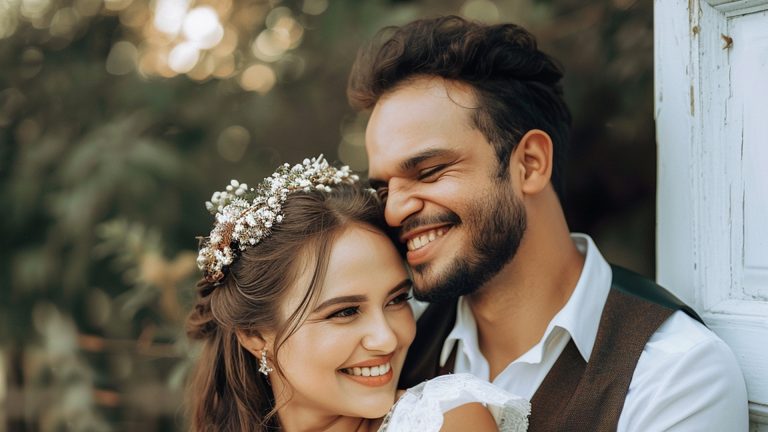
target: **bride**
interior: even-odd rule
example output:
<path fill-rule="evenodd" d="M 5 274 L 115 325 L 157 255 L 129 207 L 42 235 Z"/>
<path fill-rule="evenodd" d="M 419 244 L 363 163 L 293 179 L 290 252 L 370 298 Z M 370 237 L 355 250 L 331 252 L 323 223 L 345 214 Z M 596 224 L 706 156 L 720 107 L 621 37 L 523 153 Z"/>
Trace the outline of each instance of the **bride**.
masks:
<path fill-rule="evenodd" d="M 319 157 L 291 167 L 285 164 L 255 189 L 233 180 L 224 192 L 216 192 L 206 206 L 216 217 L 211 235 L 203 240 L 197 262 L 205 276 L 198 284 L 198 299 L 188 319 L 188 337 L 202 342 L 202 351 L 190 381 L 191 428 L 195 431 L 420 431 L 524 431 L 527 426 L 528 402 L 466 374 L 441 376 L 408 390 L 396 404 L 397 382 L 416 327 L 409 303 L 411 282 L 398 251 L 385 234 L 381 206 L 374 194 L 356 184 L 358 178 L 345 167 L 338 170 Z"/>

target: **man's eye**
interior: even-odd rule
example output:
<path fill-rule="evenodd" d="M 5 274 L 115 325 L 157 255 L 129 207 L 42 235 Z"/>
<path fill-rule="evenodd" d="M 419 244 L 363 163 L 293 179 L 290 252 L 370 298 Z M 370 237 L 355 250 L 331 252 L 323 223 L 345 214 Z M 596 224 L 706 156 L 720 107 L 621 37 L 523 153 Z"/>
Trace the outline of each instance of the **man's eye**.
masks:
<path fill-rule="evenodd" d="M 376 189 L 376 193 L 379 199 L 383 202 L 385 202 L 387 198 L 388 194 L 388 189 L 384 187 L 379 187 L 381 188 Z"/>
<path fill-rule="evenodd" d="M 420 181 L 429 180 L 444 169 L 446 165 L 439 165 L 432 167 L 419 171 L 418 178 Z"/>
<path fill-rule="evenodd" d="M 392 299 L 387 305 L 397 305 L 402 304 L 406 302 L 411 299 L 411 296 L 409 292 L 405 292 L 401 294 Z"/>
<path fill-rule="evenodd" d="M 326 319 L 337 318 L 346 318 L 351 317 L 359 313 L 359 309 L 358 305 L 353 307 L 348 307 L 337 311 L 329 315 Z"/>

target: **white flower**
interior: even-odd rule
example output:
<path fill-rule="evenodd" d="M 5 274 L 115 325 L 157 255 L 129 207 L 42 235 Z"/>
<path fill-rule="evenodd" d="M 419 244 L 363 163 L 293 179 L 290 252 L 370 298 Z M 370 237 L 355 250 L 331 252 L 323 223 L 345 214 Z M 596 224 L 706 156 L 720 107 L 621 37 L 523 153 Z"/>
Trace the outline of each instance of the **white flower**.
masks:
<path fill-rule="evenodd" d="M 215 192 L 210 201 L 205 203 L 207 210 L 214 214 L 216 223 L 205 246 L 200 250 L 197 261 L 198 267 L 207 272 L 215 272 L 232 263 L 235 257 L 235 252 L 231 250 L 228 244 L 222 244 L 224 235 L 230 236 L 237 242 L 239 252 L 257 244 L 270 235 L 272 226 L 283 222 L 282 205 L 291 192 L 316 190 L 328 192 L 332 191 L 331 186 L 342 183 L 352 184 L 360 179 L 351 173 L 347 165 L 338 169 L 331 167 L 321 154 L 316 158 L 302 160 L 302 164 L 290 165 L 286 162 L 255 188 L 248 188 L 248 184 L 232 179 L 223 191 Z M 225 232 L 231 229 L 230 234 Z"/>

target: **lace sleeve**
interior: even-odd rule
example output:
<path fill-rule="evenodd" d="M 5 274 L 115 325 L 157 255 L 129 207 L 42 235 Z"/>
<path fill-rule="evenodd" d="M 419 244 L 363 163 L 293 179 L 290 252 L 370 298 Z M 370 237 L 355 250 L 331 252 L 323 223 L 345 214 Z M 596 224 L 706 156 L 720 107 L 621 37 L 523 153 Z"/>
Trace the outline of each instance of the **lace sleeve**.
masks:
<path fill-rule="evenodd" d="M 437 377 L 411 388 L 402 396 L 385 418 L 378 432 L 438 432 L 443 423 L 443 415 L 446 411 L 467 403 L 476 402 L 482 403 L 489 409 L 501 432 L 523 432 L 527 430 L 530 405 L 526 399 L 511 394 L 470 374 L 454 374 Z"/>

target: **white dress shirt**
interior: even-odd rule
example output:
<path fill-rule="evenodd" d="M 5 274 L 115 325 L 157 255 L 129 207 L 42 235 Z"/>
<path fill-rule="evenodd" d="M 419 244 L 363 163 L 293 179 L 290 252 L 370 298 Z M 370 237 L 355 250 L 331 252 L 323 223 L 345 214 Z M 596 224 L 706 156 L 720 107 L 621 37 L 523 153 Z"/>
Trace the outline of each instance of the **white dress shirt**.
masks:
<path fill-rule="evenodd" d="M 641 354 L 633 375 L 618 424 L 618 431 L 748 431 L 748 410 L 746 390 L 742 375 L 731 349 L 710 330 L 681 311 L 675 311 L 652 335 Z M 602 311 L 610 289 L 612 278 L 612 270 L 588 235 L 572 234 L 572 239 L 586 260 L 576 287 L 567 303 L 551 320 L 541 340 L 528 351 L 512 362 L 493 380 L 493 384 L 530 400 L 571 338 L 583 358 L 588 362 L 595 341 Z M 467 302 L 459 298 L 456 324 L 444 343 L 440 362 L 443 366 L 454 346 L 458 342 L 454 372 L 469 373 L 485 380 L 489 379 L 489 364 L 479 349 L 476 323 Z M 424 304 L 414 304 L 417 316 L 424 310 Z"/>

